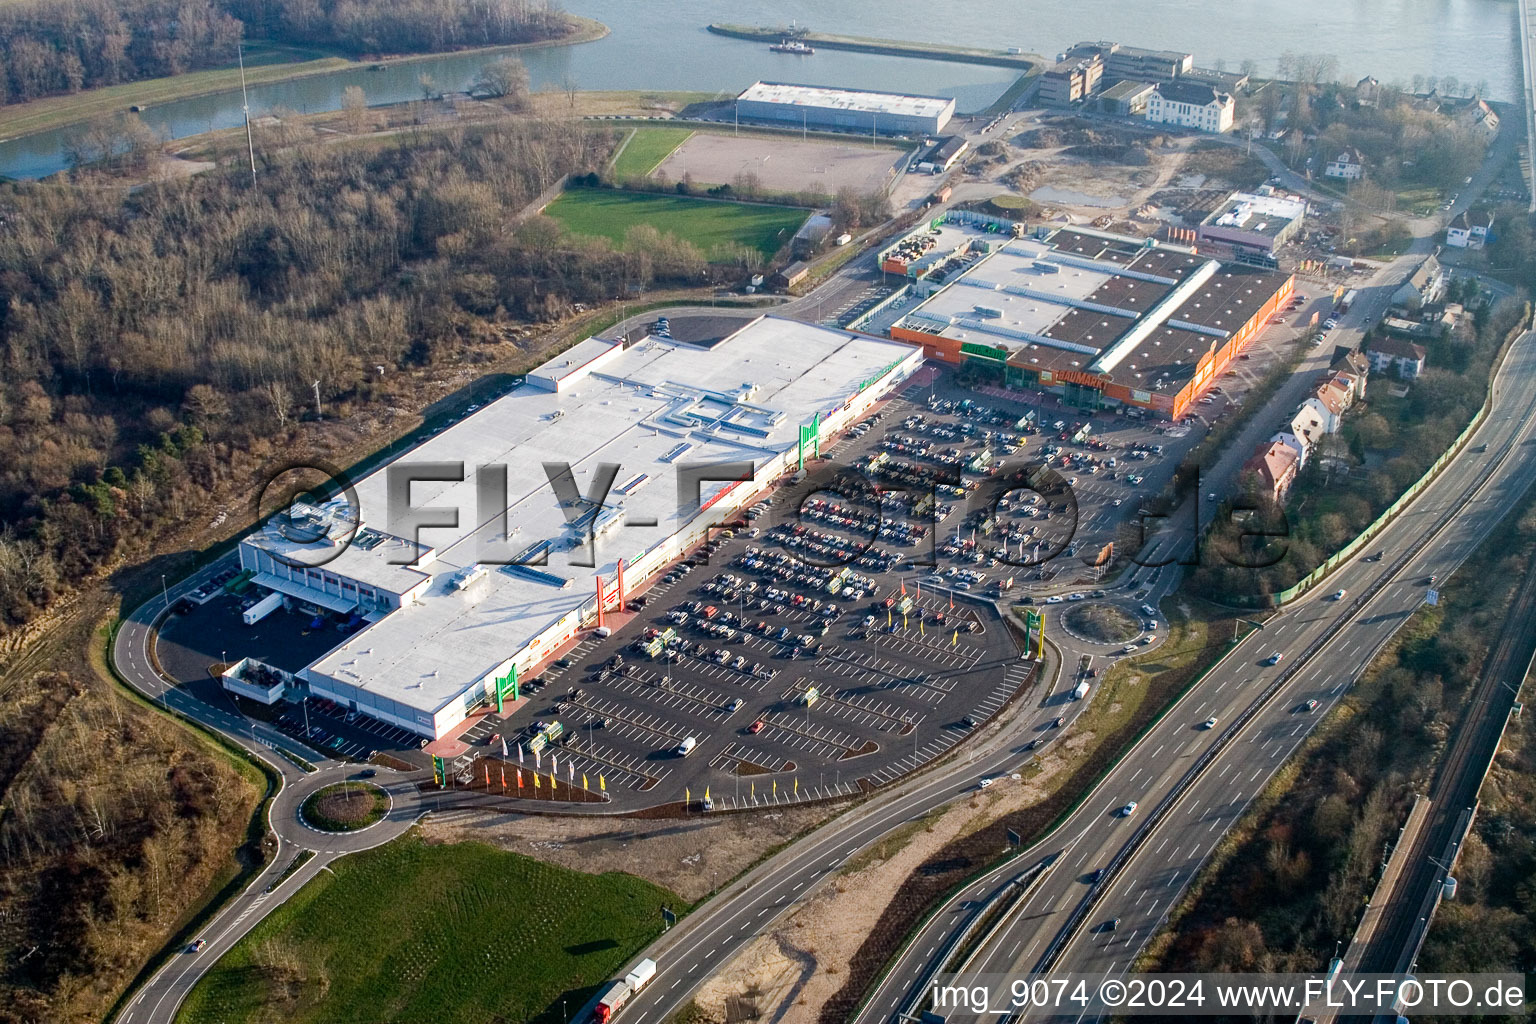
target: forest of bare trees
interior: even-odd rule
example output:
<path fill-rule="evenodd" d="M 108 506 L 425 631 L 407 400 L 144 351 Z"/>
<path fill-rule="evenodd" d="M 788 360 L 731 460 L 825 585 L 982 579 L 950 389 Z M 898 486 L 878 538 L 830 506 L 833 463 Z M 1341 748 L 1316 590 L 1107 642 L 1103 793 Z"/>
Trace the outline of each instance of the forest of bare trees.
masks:
<path fill-rule="evenodd" d="M 101 1019 L 106 1007 L 226 865 L 229 849 L 240 842 L 260 795 L 258 788 L 205 746 L 189 745 L 179 725 L 120 699 L 99 682 L 53 671 L 7 688 L 0 709 L 0 940 L 0 1024 Z"/>
<path fill-rule="evenodd" d="M 233 63 L 240 38 L 263 39 L 308 48 L 323 47 L 351 55 L 410 53 L 529 42 L 559 37 L 568 31 L 571 19 L 547 0 L 23 0 L 0 4 L 0 103 L 10 103 Z"/>
<path fill-rule="evenodd" d="M 693 252 L 660 243 L 617 252 L 605 242 L 566 237 L 537 217 L 513 228 L 522 207 L 564 176 L 601 166 L 613 144 L 613 134 L 574 123 L 521 120 L 480 129 L 404 135 L 367 149 L 306 144 L 264 161 L 253 189 L 249 174 L 232 171 L 146 186 L 130 194 L 41 182 L 0 189 L 0 357 L 0 445 L 10 456 L 0 462 L 0 632 L 32 619 L 61 593 L 110 562 L 125 540 L 177 521 L 204 502 L 209 490 L 278 447 L 306 410 L 315 379 L 329 410 L 365 409 L 388 399 L 397 372 L 456 361 L 505 343 L 500 323 L 537 323 L 567 313 L 575 302 L 596 303 L 658 283 L 699 284 L 708 269 Z"/>

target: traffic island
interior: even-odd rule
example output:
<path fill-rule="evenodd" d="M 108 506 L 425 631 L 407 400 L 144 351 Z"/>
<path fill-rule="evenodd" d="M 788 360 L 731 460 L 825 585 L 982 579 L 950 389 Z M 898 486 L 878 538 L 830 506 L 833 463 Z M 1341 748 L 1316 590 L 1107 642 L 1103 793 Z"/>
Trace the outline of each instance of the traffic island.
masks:
<path fill-rule="evenodd" d="M 391 804 L 390 796 L 381 788 L 370 783 L 350 781 L 327 786 L 318 790 L 305 799 L 299 812 L 305 825 L 318 831 L 334 833 L 356 832 L 376 824 L 388 814 Z"/>
<path fill-rule="evenodd" d="M 1063 615 L 1063 624 L 1072 634 L 1091 641 L 1103 644 L 1126 643 L 1140 635 L 1142 630 L 1138 621 L 1122 608 L 1109 604 L 1094 603 L 1077 605 L 1069 608 Z"/>

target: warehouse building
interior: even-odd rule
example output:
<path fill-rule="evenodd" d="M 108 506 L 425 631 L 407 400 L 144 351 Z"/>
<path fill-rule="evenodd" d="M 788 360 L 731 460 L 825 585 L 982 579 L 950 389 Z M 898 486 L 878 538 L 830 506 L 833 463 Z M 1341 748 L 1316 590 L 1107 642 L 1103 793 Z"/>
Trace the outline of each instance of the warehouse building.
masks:
<path fill-rule="evenodd" d="M 1215 261 L 1189 248 L 1081 228 L 1063 228 L 1046 236 L 980 243 L 983 252 L 935 288 L 932 274 L 915 287 L 930 294 L 891 328 L 891 337 L 921 345 L 928 356 L 952 364 L 965 363 L 1011 388 L 1051 390 L 1076 407 L 1140 409 L 1172 420 L 1182 416 L 1248 346 L 1289 299 L 1295 283 L 1290 275 Z"/>
<path fill-rule="evenodd" d="M 1244 252 L 1272 256 L 1278 248 L 1299 234 L 1304 224 L 1307 203 L 1299 197 L 1277 194 L 1270 190 L 1269 194 L 1234 193 L 1197 227 L 1197 238 L 1202 241 L 1224 244 Z"/>
<path fill-rule="evenodd" d="M 1127 80 L 1115 84 L 1101 94 L 1099 98 L 1100 109 L 1105 113 L 1121 116 L 1141 116 L 1145 114 L 1154 85 L 1150 83 Z"/>
<path fill-rule="evenodd" d="M 743 119 L 768 121 L 802 127 L 891 134 L 935 135 L 941 132 L 955 113 L 955 100 L 950 98 L 840 89 L 758 81 L 742 92 L 736 102 L 736 114 Z"/>
<path fill-rule="evenodd" d="M 361 627 L 296 675 L 292 683 L 246 668 L 225 685 L 269 702 L 298 693 L 318 696 L 434 740 L 451 733 L 477 708 L 516 695 L 516 683 L 606 610 L 621 607 L 630 588 L 655 574 L 783 477 L 910 375 L 921 363 L 921 350 L 906 344 L 764 316 L 707 348 L 650 337 L 631 343 L 590 338 L 528 374 L 526 384 L 356 483 L 356 506 L 340 501 L 275 517 L 240 543 L 240 560 L 256 587 L 307 610 L 360 620 Z M 448 524 L 390 531 L 386 504 L 391 468 L 413 466 L 438 474 L 409 488 L 407 504 Z M 750 479 L 698 482 L 685 499 L 679 478 L 689 464 L 748 464 Z M 570 463 L 578 498 L 559 499 L 545 466 Z M 589 497 L 602 466 L 619 466 L 606 496 Z"/>

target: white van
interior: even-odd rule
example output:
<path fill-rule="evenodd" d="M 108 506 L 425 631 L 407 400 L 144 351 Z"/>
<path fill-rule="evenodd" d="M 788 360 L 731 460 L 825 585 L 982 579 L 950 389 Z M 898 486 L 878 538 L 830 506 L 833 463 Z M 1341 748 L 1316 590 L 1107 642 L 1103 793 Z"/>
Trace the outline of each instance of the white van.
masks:
<path fill-rule="evenodd" d="M 692 753 L 697 747 L 697 741 L 695 737 L 689 736 L 682 741 L 675 751 L 676 755 L 680 757 L 686 757 Z"/>

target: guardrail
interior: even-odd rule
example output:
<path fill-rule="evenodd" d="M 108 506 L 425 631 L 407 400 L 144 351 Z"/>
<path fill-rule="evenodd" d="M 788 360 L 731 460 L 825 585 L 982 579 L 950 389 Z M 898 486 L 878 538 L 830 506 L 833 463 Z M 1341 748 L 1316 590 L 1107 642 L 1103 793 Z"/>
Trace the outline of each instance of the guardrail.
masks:
<path fill-rule="evenodd" d="M 1280 607 L 1302 595 L 1330 575 L 1339 565 L 1353 557 L 1395 519 L 1407 505 L 1433 481 L 1450 461 L 1457 456 L 1486 419 L 1494 398 L 1494 380 L 1508 350 L 1519 337 L 1528 330 L 1531 322 L 1531 308 L 1529 304 L 1518 325 L 1512 329 L 1496 356 L 1484 400 L 1470 422 L 1434 463 L 1386 509 L 1351 541 L 1328 558 L 1325 562 L 1292 586 L 1265 598 L 1238 602 L 1245 607 Z"/>
<path fill-rule="evenodd" d="M 1014 901 L 991 925 L 974 948 L 970 950 L 955 969 L 955 973 L 962 972 L 980 950 L 985 948 L 987 942 L 998 928 L 1007 922 L 1010 912 L 1045 876 L 1054 864 L 1055 858 L 1051 857 L 1041 861 L 996 889 L 986 901 L 976 908 L 967 924 L 954 934 L 930 964 L 904 1006 L 896 1015 L 897 1021 L 915 1019 L 915 1012 L 927 995 L 930 983 L 935 976 L 942 972 L 947 963 L 986 919 L 994 903 L 1005 894 L 1011 895 Z"/>
<path fill-rule="evenodd" d="M 1363 611 L 1368 602 L 1394 581 L 1411 560 L 1430 544 L 1492 477 L 1491 472 L 1470 484 L 1427 532 L 1392 563 L 1391 567 L 1352 602 L 1347 615 L 1339 617 L 1308 645 L 1288 669 L 1283 670 L 1194 763 L 1167 794 L 1105 868 L 1105 878 L 1076 907 L 1034 969 L 1034 974 L 1052 970 L 1070 941 L 1110 889 L 1115 879 L 1189 790 L 1255 717 L 1260 714 L 1305 666 Z M 1536 405 L 1527 408 L 1509 439 L 1504 443 L 1490 468 L 1496 469 L 1508 458 L 1522 429 L 1536 410 Z"/>

